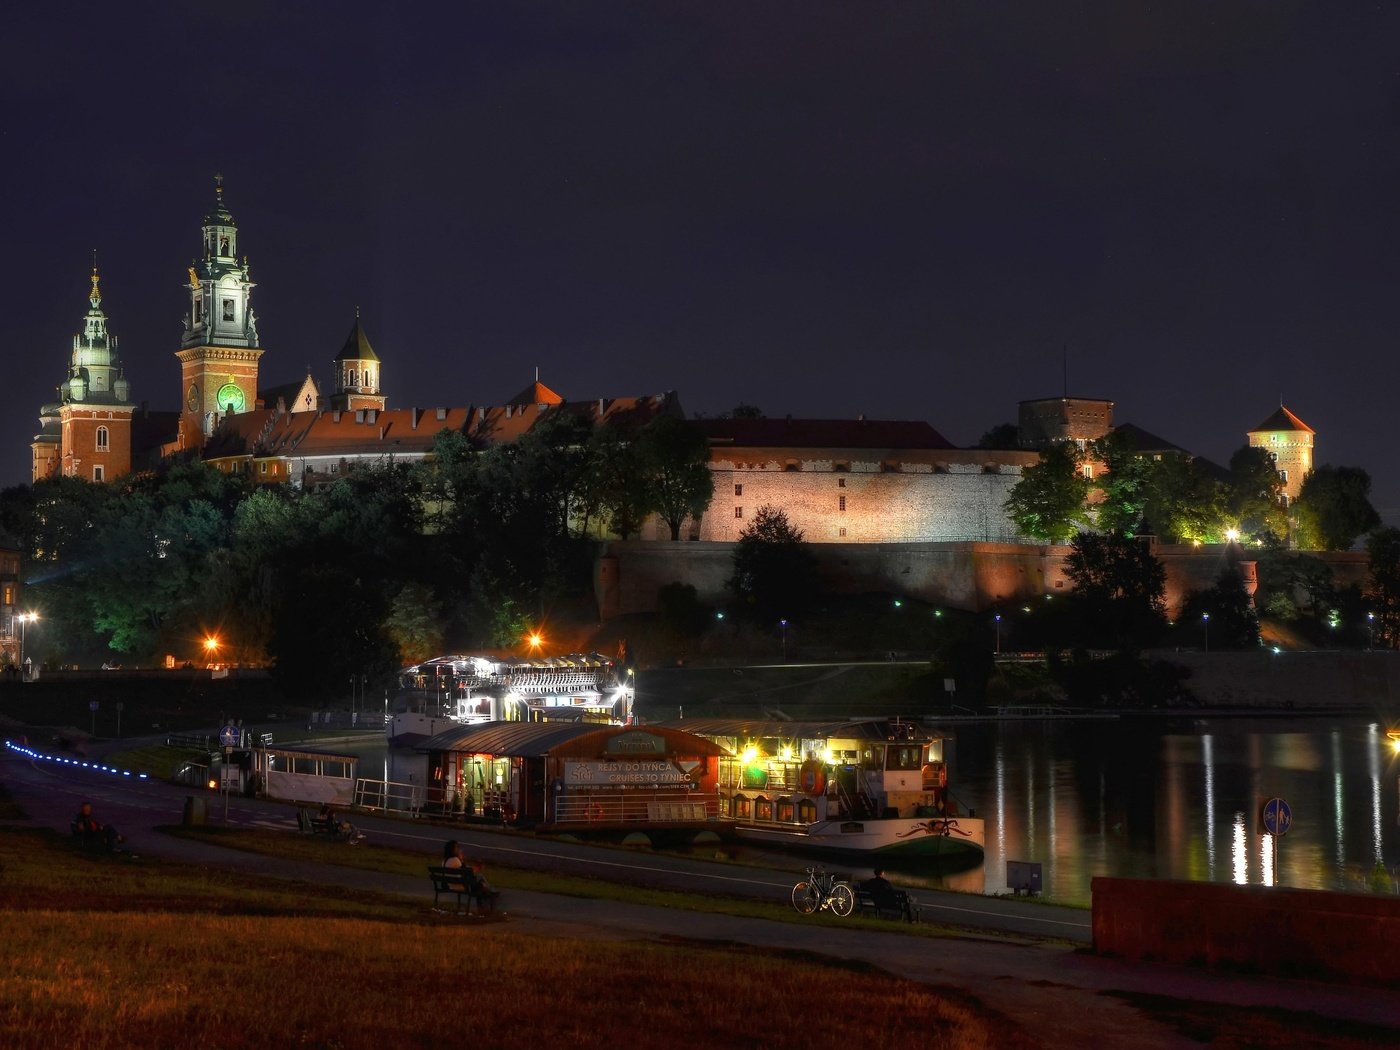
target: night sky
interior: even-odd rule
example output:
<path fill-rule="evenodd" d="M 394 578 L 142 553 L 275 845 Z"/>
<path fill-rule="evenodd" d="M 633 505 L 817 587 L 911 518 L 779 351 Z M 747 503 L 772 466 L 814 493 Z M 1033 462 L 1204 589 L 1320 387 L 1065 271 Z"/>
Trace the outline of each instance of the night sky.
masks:
<path fill-rule="evenodd" d="M 186 276 L 219 171 L 255 279 L 264 386 L 314 372 L 323 385 L 358 308 L 381 360 L 390 407 L 499 404 L 535 377 L 572 399 L 678 391 L 688 412 L 716 414 L 748 401 L 772 416 L 925 419 L 959 445 L 1014 417 L 1018 400 L 1063 393 L 1066 356 L 1070 394 L 1114 399 L 1117 415 L 1222 464 L 1282 399 L 1318 432 L 1318 461 L 1369 469 L 1377 508 L 1400 524 L 1400 465 L 1377 440 L 1395 402 L 1400 163 L 1400 5 L 1260 3 L 571 3 L 473 3 L 451 11 L 384 3 L 32 4 L 7 15 L 0 46 L 3 224 L 0 331 L 6 351 L 0 485 L 27 482 L 38 410 L 61 380 L 84 312 L 92 249 L 98 249 L 105 306 L 138 402 L 175 410 L 182 395 L 177 361 Z"/>

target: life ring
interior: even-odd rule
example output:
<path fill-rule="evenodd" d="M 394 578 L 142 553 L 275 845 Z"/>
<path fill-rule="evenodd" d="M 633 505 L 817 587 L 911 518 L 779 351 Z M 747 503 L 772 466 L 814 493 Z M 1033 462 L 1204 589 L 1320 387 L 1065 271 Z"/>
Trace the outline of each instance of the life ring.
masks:
<path fill-rule="evenodd" d="M 819 761 L 808 759 L 801 767 L 799 775 L 799 783 L 804 793 L 811 795 L 817 795 L 823 793 L 826 783 L 825 769 Z"/>

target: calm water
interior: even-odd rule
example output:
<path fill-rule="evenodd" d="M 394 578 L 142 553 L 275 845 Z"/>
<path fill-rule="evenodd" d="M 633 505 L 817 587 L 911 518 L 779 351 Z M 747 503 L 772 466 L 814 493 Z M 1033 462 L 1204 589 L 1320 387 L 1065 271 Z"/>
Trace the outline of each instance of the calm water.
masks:
<path fill-rule="evenodd" d="M 1020 721 L 957 724 L 950 756 L 951 787 L 960 800 L 988 821 L 985 864 L 969 871 L 943 875 L 918 870 L 900 871 L 901 882 L 982 893 L 1004 893 L 1006 860 L 1041 861 L 1045 896 L 1088 904 L 1090 879 L 1096 875 L 1175 878 L 1326 889 L 1361 889 L 1379 859 L 1394 875 L 1400 864 L 1400 757 L 1391 750 L 1384 725 L 1365 718 L 1275 720 L 1208 719 L 1203 722 L 1148 720 Z M 411 752 L 362 747 L 361 777 L 423 782 L 426 758 Z M 1293 828 L 1279 841 L 1277 872 L 1268 840 L 1255 829 L 1260 804 L 1275 795 L 1290 803 Z M 790 856 L 776 863 L 798 865 Z"/>
<path fill-rule="evenodd" d="M 1042 861 L 1046 896 L 1087 904 L 1091 877 L 1098 875 L 1171 878 L 1326 889 L 1361 889 L 1378 860 L 1394 873 L 1400 860 L 1397 806 L 1400 801 L 1400 759 L 1391 748 L 1384 725 L 1367 719 L 1292 718 L 1266 721 L 1223 719 L 1189 723 L 1147 720 L 1013 722 L 958 726 L 952 769 L 953 787 L 960 798 L 988 820 L 984 868 L 940 880 L 948 886 L 991 893 L 1004 891 L 1006 860 Z M 1276 871 L 1269 840 L 1256 828 L 1259 805 L 1275 795 L 1290 803 L 1293 826 L 1279 841 Z"/>

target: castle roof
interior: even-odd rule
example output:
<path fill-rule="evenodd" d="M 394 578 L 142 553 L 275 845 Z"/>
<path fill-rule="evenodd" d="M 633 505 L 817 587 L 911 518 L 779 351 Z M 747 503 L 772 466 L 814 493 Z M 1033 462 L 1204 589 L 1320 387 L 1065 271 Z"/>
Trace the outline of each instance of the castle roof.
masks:
<path fill-rule="evenodd" d="M 537 380 L 505 403 L 510 406 L 531 405 L 558 405 L 564 403 L 564 398 Z"/>
<path fill-rule="evenodd" d="M 1316 432 L 1284 406 L 1280 404 L 1279 408 L 1262 423 L 1251 429 L 1248 433 L 1276 431 L 1293 431 L 1312 434 Z"/>
<path fill-rule="evenodd" d="M 344 345 L 334 360 L 338 361 L 351 360 L 364 360 L 378 362 L 379 360 L 368 339 L 357 315 L 351 330 Z"/>
<path fill-rule="evenodd" d="M 712 446 L 772 448 L 894 449 L 951 449 L 955 447 L 926 422 L 868 420 L 863 417 L 853 420 L 787 419 L 700 419 L 691 424 L 701 431 Z"/>

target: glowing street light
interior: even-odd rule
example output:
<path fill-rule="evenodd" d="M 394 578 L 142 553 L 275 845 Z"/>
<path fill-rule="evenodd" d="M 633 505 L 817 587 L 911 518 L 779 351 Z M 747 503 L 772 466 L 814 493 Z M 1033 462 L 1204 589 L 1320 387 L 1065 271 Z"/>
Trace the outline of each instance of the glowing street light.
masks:
<path fill-rule="evenodd" d="M 779 620 L 781 633 L 782 661 L 786 663 L 786 633 L 789 621 L 785 618 Z"/>
<path fill-rule="evenodd" d="M 27 624 L 39 621 L 39 614 L 33 611 L 18 614 L 17 618 L 20 624 L 21 639 L 20 644 L 20 666 L 26 679 L 30 678 L 25 656 L 25 629 Z"/>
<path fill-rule="evenodd" d="M 995 654 L 999 656 L 1001 652 L 1001 646 L 1000 625 L 1002 618 L 1001 614 L 999 613 L 994 615 L 995 633 L 996 638 L 995 647 Z"/>
<path fill-rule="evenodd" d="M 1228 543 L 1233 543 L 1239 540 L 1240 534 L 1238 528 L 1227 528 L 1225 535 Z"/>
<path fill-rule="evenodd" d="M 538 632 L 531 632 L 527 637 L 528 643 L 533 654 L 537 654 L 544 641 L 542 634 Z"/>
<path fill-rule="evenodd" d="M 1374 651 L 1374 622 L 1375 616 L 1374 612 L 1367 612 L 1368 630 L 1368 650 Z"/>
<path fill-rule="evenodd" d="M 1207 655 L 1209 651 L 1209 637 L 1208 630 L 1210 615 L 1208 612 L 1203 612 L 1202 617 L 1204 636 L 1204 651 Z"/>

